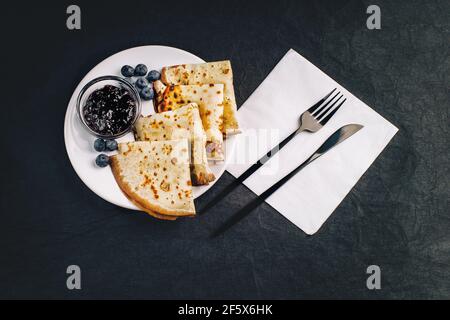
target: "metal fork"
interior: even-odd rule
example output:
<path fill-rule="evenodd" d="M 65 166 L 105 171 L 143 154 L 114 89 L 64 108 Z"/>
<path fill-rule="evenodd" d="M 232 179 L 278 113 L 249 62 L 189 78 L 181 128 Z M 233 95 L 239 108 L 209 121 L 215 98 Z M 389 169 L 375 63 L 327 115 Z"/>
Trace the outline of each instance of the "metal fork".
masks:
<path fill-rule="evenodd" d="M 336 91 L 336 87 L 328 94 L 302 114 L 299 119 L 299 127 L 281 142 L 270 150 L 267 154 L 260 159 L 229 185 L 209 202 L 208 202 L 198 214 L 203 214 L 233 190 L 255 172 L 299 133 L 305 131 L 313 133 L 318 131 L 324 126 L 346 101 L 345 97 L 342 101 L 343 95 L 338 90 L 329 100 L 330 96 Z"/>
<path fill-rule="evenodd" d="M 300 126 L 296 132 L 299 133 L 304 131 L 308 131 L 314 133 L 321 129 L 331 118 L 338 110 L 346 100 L 345 97 L 342 101 L 343 95 L 339 91 L 330 99 L 325 103 L 324 103 L 336 90 L 336 88 L 331 91 L 331 92 L 310 108 L 301 115 L 300 120 Z M 334 106 L 339 103 L 336 107 Z"/>

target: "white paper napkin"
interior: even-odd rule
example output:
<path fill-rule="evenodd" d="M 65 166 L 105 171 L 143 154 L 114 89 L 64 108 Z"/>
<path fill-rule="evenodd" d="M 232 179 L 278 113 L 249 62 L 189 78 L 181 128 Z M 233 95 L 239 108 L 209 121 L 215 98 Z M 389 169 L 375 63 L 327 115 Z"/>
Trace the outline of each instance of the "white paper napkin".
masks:
<path fill-rule="evenodd" d="M 298 135 L 263 166 L 243 183 L 258 195 L 264 191 L 309 157 L 335 130 L 347 124 L 354 123 L 361 124 L 365 127 L 306 167 L 265 201 L 310 236 L 318 230 L 394 136 L 398 129 L 377 113 L 292 49 L 287 53 L 262 83 L 238 111 L 239 122 L 245 131 L 236 138 L 237 142 L 234 157 L 227 169 L 236 178 L 258 159 L 298 127 L 298 117 L 306 110 L 334 88 L 338 88 L 348 100 L 328 123 L 319 131 L 313 134 L 305 132 Z"/>

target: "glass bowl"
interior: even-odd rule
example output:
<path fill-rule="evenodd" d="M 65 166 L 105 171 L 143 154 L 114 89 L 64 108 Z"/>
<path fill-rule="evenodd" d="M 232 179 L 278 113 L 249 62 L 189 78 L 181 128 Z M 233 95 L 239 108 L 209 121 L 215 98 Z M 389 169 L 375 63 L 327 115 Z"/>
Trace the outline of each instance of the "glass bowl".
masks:
<path fill-rule="evenodd" d="M 141 113 L 141 100 L 138 92 L 134 85 L 123 78 L 111 75 L 99 77 L 88 82 L 81 90 L 77 98 L 76 106 L 79 119 L 80 119 L 87 131 L 97 137 L 108 139 L 113 139 L 121 137 L 131 131 L 136 121 Z M 112 85 L 126 90 L 134 101 L 135 105 L 135 113 L 134 117 L 127 128 L 121 132 L 116 133 L 112 135 L 102 134 L 92 129 L 87 123 L 83 113 L 83 109 L 88 98 L 94 91 L 102 88 L 107 85 Z"/>

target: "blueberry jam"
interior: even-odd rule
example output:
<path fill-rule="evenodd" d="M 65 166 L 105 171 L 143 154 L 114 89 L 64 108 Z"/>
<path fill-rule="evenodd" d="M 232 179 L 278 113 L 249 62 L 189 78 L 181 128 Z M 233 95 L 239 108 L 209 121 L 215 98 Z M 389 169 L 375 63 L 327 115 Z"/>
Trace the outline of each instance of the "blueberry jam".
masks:
<path fill-rule="evenodd" d="M 99 134 L 104 135 L 115 135 L 123 132 L 130 127 L 135 116 L 136 110 L 136 103 L 128 91 L 122 88 L 111 85 L 107 85 L 102 88 L 96 90 L 90 94 L 83 108 L 83 115 L 86 123 L 90 129 Z"/>

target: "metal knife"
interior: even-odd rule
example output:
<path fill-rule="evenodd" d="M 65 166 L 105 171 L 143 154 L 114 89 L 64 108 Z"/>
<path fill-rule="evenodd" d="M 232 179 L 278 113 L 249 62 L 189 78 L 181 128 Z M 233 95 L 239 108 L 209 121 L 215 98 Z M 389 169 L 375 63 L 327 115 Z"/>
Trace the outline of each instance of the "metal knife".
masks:
<path fill-rule="evenodd" d="M 363 126 L 358 124 L 349 124 L 342 127 L 333 133 L 312 155 L 296 168 L 265 191 L 256 199 L 241 209 L 236 213 L 212 234 L 213 238 L 223 233 L 241 220 L 249 214 L 277 190 L 301 170 L 309 164 L 343 141 L 345 140 L 363 128 Z"/>

